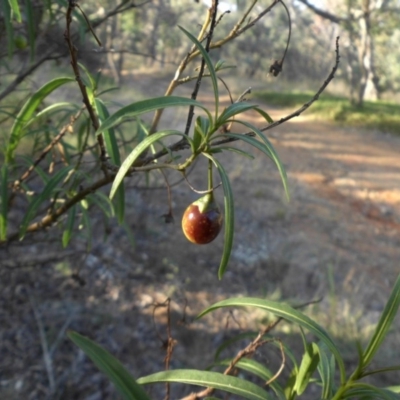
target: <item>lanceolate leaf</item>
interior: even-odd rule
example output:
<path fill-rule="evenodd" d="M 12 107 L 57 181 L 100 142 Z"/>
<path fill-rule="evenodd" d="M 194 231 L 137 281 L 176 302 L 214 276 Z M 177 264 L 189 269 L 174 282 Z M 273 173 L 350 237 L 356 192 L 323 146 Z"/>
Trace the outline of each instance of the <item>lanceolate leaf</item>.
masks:
<path fill-rule="evenodd" d="M 249 110 L 257 108 L 256 107 L 256 105 L 253 105 L 246 102 L 241 102 L 239 103 L 234 103 L 227 107 L 222 113 L 218 119 L 217 124 L 219 126 L 223 125 L 225 122 L 235 115 L 242 113 Z"/>
<path fill-rule="evenodd" d="M 115 165 L 119 166 L 121 162 L 119 149 L 114 129 L 111 128 L 102 132 L 107 151 L 112 161 Z M 115 209 L 115 213 L 119 224 L 123 224 L 122 223 L 124 219 L 125 209 L 125 194 L 124 185 L 122 181 L 116 193 L 114 203 Z M 100 121 L 103 121 L 109 117 L 109 113 L 105 105 L 100 98 L 95 98 L 95 104 L 96 110 L 99 117 Z"/>
<path fill-rule="evenodd" d="M 39 112 L 33 117 L 25 124 L 24 129 L 25 129 L 40 118 L 44 117 L 48 114 L 55 113 L 56 111 L 77 110 L 77 106 L 75 103 L 67 102 L 61 102 L 53 104 L 52 104 Z"/>
<path fill-rule="evenodd" d="M 313 374 L 317 368 L 319 361 L 319 354 L 317 345 L 314 343 L 310 343 L 307 347 L 298 371 L 295 384 L 293 390 L 296 394 L 300 395 L 304 392 L 307 387 L 310 380 Z"/>
<path fill-rule="evenodd" d="M 21 21 L 21 16 L 19 8 L 18 1 L 16 0 L 8 0 L 9 3 L 12 11 L 13 16 L 15 17 L 16 21 L 20 23 Z M 7 0 L 4 1 L 7 2 Z M 11 15 L 10 16 L 11 18 Z M 7 19 L 7 16 L 6 17 Z"/>
<path fill-rule="evenodd" d="M 380 400 L 378 399 L 385 400 L 398 400 L 399 396 L 394 392 L 389 390 L 381 389 L 375 386 L 363 383 L 356 382 L 352 384 L 348 390 L 341 396 L 341 399 L 363 399 Z"/>
<path fill-rule="evenodd" d="M 219 95 L 217 78 L 215 72 L 213 64 L 206 50 L 202 45 L 192 34 L 182 27 L 178 26 L 188 37 L 195 45 L 201 54 L 206 64 L 210 74 L 213 86 L 215 101 L 215 115 L 218 116 L 219 100 Z"/>
<path fill-rule="evenodd" d="M 32 95 L 24 105 L 16 117 L 14 124 L 13 124 L 9 141 L 6 151 L 6 163 L 11 163 L 14 159 L 14 153 L 22 137 L 24 125 L 31 119 L 33 114 L 43 99 L 60 86 L 75 80 L 67 77 L 63 77 L 61 78 L 57 78 L 47 83 L 38 90 L 37 92 Z"/>
<path fill-rule="evenodd" d="M 297 324 L 313 333 L 315 335 L 323 342 L 324 342 L 335 357 L 338 364 L 342 383 L 346 381 L 344 363 L 340 353 L 337 347 L 326 331 L 315 322 L 304 314 L 288 305 L 273 301 L 261 299 L 243 297 L 245 298 L 233 298 L 221 301 L 204 310 L 197 318 L 199 318 L 217 309 L 224 307 L 256 307 L 266 311 L 268 311 L 293 323 Z"/>
<path fill-rule="evenodd" d="M 266 382 L 270 380 L 274 375 L 270 370 L 260 363 L 252 359 L 243 358 L 235 364 L 235 367 L 254 374 L 262 379 Z M 273 380 L 269 385 L 273 390 L 279 399 L 285 400 L 284 392 L 282 388 L 277 381 L 278 380 Z M 220 365 L 224 366 L 228 366 L 232 363 L 232 359 L 228 359 L 226 360 L 219 361 L 214 364 L 216 366 Z"/>
<path fill-rule="evenodd" d="M 392 290 L 391 294 L 379 321 L 372 338 L 364 352 L 363 357 L 362 363 L 364 368 L 370 363 L 386 336 L 389 330 L 398 311 L 400 304 L 400 275 L 399 275 Z"/>
<path fill-rule="evenodd" d="M 188 140 L 191 144 L 191 139 L 179 131 L 170 130 L 166 131 L 158 132 L 146 138 L 136 146 L 132 152 L 128 156 L 122 164 L 114 180 L 110 193 L 110 200 L 114 197 L 118 188 L 126 175 L 133 164 L 144 151 L 154 143 L 159 140 L 166 137 L 175 135 L 182 136 Z"/>
<path fill-rule="evenodd" d="M 322 383 L 322 394 L 321 400 L 330 400 L 332 396 L 332 393 L 334 385 L 335 361 L 333 355 L 329 351 L 327 347 L 322 341 L 317 344 L 318 349 L 320 362 L 318 365 L 318 371 L 320 375 Z"/>
<path fill-rule="evenodd" d="M 222 279 L 223 276 L 227 267 L 228 261 L 229 261 L 233 243 L 234 231 L 234 210 L 233 195 L 228 176 L 220 162 L 210 155 L 204 154 L 207 157 L 211 159 L 217 168 L 218 171 L 221 178 L 224 194 L 224 222 L 225 226 L 224 233 L 224 244 L 223 253 L 218 272 L 219 279 Z"/>
<path fill-rule="evenodd" d="M 133 103 L 122 108 L 105 120 L 101 125 L 97 132 L 98 134 L 119 124 L 128 118 L 130 118 L 149 112 L 169 107 L 188 106 L 192 105 L 203 109 L 211 119 L 211 116 L 206 108 L 199 102 L 184 97 L 172 96 L 162 96 L 164 97 L 153 98 Z"/>
<path fill-rule="evenodd" d="M 64 233 L 63 231 L 62 242 L 64 249 L 69 244 L 70 240 L 71 239 L 75 221 L 76 213 L 76 206 L 74 206 L 69 210 Z"/>
<path fill-rule="evenodd" d="M 250 400 L 265 400 L 274 399 L 271 395 L 260 387 L 250 382 L 234 377 L 215 372 L 194 370 L 186 369 L 188 370 L 181 369 L 183 370 L 173 370 L 156 373 L 145 377 L 139 378 L 137 382 L 141 384 L 146 384 L 162 382 L 174 382 L 215 388 L 234 394 L 241 396 Z"/>
<path fill-rule="evenodd" d="M 68 335 L 71 340 L 85 352 L 85 353 L 95 364 L 113 383 L 121 395 L 127 400 L 150 400 L 150 398 L 141 386 L 135 380 L 119 361 L 99 345 L 87 338 L 75 332 L 69 332 Z"/>
<path fill-rule="evenodd" d="M 263 133 L 259 129 L 253 125 L 245 121 L 239 120 L 235 121 L 246 126 L 254 132 L 256 136 L 260 138 L 268 151 L 272 159 L 275 163 L 277 167 L 281 177 L 282 183 L 283 184 L 287 199 L 289 200 L 289 192 L 286 172 L 282 162 L 281 161 L 273 146 Z M 226 136 L 231 135 L 229 134 L 225 134 Z"/>

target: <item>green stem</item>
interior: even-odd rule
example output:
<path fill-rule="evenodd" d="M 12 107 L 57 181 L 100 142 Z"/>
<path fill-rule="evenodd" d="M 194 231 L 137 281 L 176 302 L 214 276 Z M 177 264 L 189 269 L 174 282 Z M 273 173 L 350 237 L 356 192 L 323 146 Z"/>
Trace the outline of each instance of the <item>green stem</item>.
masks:
<path fill-rule="evenodd" d="M 213 195 L 212 188 L 213 190 L 213 184 L 212 167 L 212 161 L 210 160 L 208 160 L 208 190 L 209 190 L 211 195 Z"/>

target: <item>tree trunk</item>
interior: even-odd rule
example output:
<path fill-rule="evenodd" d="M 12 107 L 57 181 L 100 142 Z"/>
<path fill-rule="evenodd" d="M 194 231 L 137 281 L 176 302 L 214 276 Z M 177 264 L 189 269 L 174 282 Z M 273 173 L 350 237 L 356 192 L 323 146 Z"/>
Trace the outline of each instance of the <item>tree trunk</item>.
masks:
<path fill-rule="evenodd" d="M 361 77 L 359 87 L 357 102 L 358 105 L 362 105 L 364 99 L 369 100 L 375 100 L 379 99 L 379 78 L 377 75 L 374 60 L 374 46 L 371 31 L 369 3 L 363 13 L 363 17 L 359 19 L 360 33 L 359 60 L 361 72 Z"/>

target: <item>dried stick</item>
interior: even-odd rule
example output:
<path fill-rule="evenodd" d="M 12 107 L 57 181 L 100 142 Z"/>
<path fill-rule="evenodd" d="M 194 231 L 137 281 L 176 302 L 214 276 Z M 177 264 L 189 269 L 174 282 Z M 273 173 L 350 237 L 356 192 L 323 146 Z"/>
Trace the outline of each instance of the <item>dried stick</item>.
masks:
<path fill-rule="evenodd" d="M 89 114 L 94 130 L 97 131 L 100 125 L 98 117 L 93 108 L 88 96 L 86 88 L 80 76 L 80 74 L 77 57 L 77 50 L 73 43 L 70 29 L 72 21 L 72 13 L 75 7 L 78 7 L 76 0 L 69 0 L 68 6 L 66 14 L 66 29 L 64 35 L 65 40 L 66 40 L 70 55 L 71 65 L 75 75 L 75 78 L 77 82 L 83 97 L 83 101 Z M 100 150 L 100 160 L 104 163 L 107 157 L 103 136 L 101 135 L 97 135 L 97 139 Z M 88 22 L 90 31 L 93 32 L 92 28 L 90 26 L 89 22 L 85 16 L 87 22 Z M 105 175 L 109 174 L 108 173 L 107 169 L 103 168 Z M 97 41 L 98 41 L 97 37 L 94 35 Z"/>

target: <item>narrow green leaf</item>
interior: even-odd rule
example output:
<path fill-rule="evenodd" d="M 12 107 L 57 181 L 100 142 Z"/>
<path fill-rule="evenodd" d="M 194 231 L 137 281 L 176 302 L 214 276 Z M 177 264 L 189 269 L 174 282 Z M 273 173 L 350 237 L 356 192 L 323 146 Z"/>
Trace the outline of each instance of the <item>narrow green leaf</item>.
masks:
<path fill-rule="evenodd" d="M 310 343 L 307 347 L 302 359 L 297 376 L 296 377 L 296 381 L 293 390 L 296 394 L 300 395 L 304 392 L 308 385 L 311 378 L 317 367 L 319 363 L 319 354 L 317 345 L 314 343 Z"/>
<path fill-rule="evenodd" d="M 278 155 L 273 146 L 264 134 L 256 127 L 250 123 L 244 121 L 238 120 L 235 122 L 242 124 L 250 129 L 254 132 L 256 136 L 260 138 L 269 152 L 271 157 L 275 164 L 279 172 L 286 195 L 288 201 L 290 197 L 289 192 L 286 172 L 284 167 Z M 224 134 L 228 136 L 231 134 Z M 244 136 L 246 135 L 241 135 Z"/>
<path fill-rule="evenodd" d="M 30 97 L 21 109 L 16 118 L 12 127 L 9 142 L 6 151 L 6 158 L 5 162 L 8 164 L 14 160 L 14 153 L 22 137 L 24 125 L 28 122 L 39 105 L 43 100 L 46 97 L 56 89 L 64 84 L 75 81 L 74 79 L 66 77 L 57 78 L 47 83 Z"/>
<path fill-rule="evenodd" d="M 24 125 L 24 129 L 25 129 L 40 118 L 42 118 L 48 115 L 49 114 L 55 113 L 58 111 L 76 111 L 78 108 L 76 104 L 75 103 L 67 102 L 59 102 L 50 105 L 39 112 L 34 116 Z"/>
<path fill-rule="evenodd" d="M 374 333 L 367 347 L 364 352 L 363 357 L 363 368 L 367 367 L 372 360 L 386 336 L 389 330 L 398 311 L 400 303 L 400 275 L 399 275 L 392 290 L 391 294 L 387 303 L 383 311 Z"/>
<path fill-rule="evenodd" d="M 271 123 L 275 122 L 273 120 L 268 113 L 267 113 L 258 107 L 255 107 L 254 110 L 258 112 L 261 116 L 263 116 L 266 121 L 270 123 Z"/>
<path fill-rule="evenodd" d="M 78 346 L 82 349 L 85 353 L 94 363 L 113 383 L 120 394 L 127 400 L 150 400 L 150 398 L 141 386 L 135 380 L 120 362 L 108 352 L 100 346 L 91 340 L 75 332 L 68 332 L 68 337 Z"/>
<path fill-rule="evenodd" d="M 371 375 L 386 373 L 387 372 L 400 371 L 400 365 L 396 365 L 398 366 L 393 366 L 381 368 L 375 370 L 367 371 L 362 373 L 362 377 L 368 376 Z"/>
<path fill-rule="evenodd" d="M 251 400 L 268 400 L 273 398 L 270 394 L 258 386 L 250 382 L 234 377 L 215 372 L 194 370 L 186 369 L 188 370 L 181 369 L 183 370 L 173 370 L 156 373 L 145 377 L 140 378 L 136 381 L 141 384 L 147 384 L 163 382 L 175 382 L 214 388 L 238 395 Z"/>
<path fill-rule="evenodd" d="M 68 245 L 72 236 L 72 234 L 74 226 L 76 214 L 76 206 L 73 206 L 69 211 L 64 232 L 63 233 L 62 240 L 62 244 L 65 249 Z"/>
<path fill-rule="evenodd" d="M 344 363 L 340 353 L 337 347 L 331 338 L 325 330 L 310 318 L 301 312 L 283 303 L 268 300 L 253 298 L 245 298 L 233 298 L 221 301 L 213 305 L 202 312 L 196 317 L 199 318 L 217 309 L 224 307 L 256 307 L 274 314 L 300 326 L 308 330 L 317 336 L 329 349 L 335 357 L 339 367 L 342 384 L 346 380 Z"/>
<path fill-rule="evenodd" d="M 118 188 L 126 175 L 133 164 L 144 151 L 154 143 L 165 137 L 174 136 L 178 135 L 184 137 L 192 146 L 192 142 L 189 137 L 178 131 L 173 130 L 164 131 L 158 132 L 146 138 L 136 146 L 132 152 L 128 156 L 122 164 L 113 182 L 109 197 L 112 199 L 115 195 Z"/>
<path fill-rule="evenodd" d="M 234 139 L 243 141 L 251 145 L 261 151 L 266 155 L 272 160 L 273 160 L 272 156 L 268 148 L 262 143 L 256 139 L 252 137 L 245 135 L 241 134 L 229 133 L 225 133 L 224 136 L 226 136 L 230 137 Z"/>
<path fill-rule="evenodd" d="M 235 367 L 251 373 L 261 378 L 266 382 L 275 375 L 270 370 L 260 363 L 252 359 L 243 358 L 235 364 Z M 285 400 L 284 392 L 282 388 L 276 380 L 273 380 L 269 385 L 275 393 L 279 399 Z M 215 363 L 214 362 L 214 366 L 229 366 L 234 359 L 225 359 L 227 360 L 222 360 Z"/>
<path fill-rule="evenodd" d="M 198 40 L 192 34 L 182 27 L 178 26 L 194 44 L 201 54 L 206 64 L 209 71 L 212 82 L 214 94 L 215 102 L 215 119 L 217 119 L 219 106 L 219 93 L 218 86 L 217 77 L 215 73 L 214 67 L 209 55 L 206 50 Z"/>
<path fill-rule="evenodd" d="M 17 0 L 8 0 L 10 6 L 12 11 L 12 15 L 10 15 L 11 19 L 13 17 L 15 17 L 16 21 L 20 23 L 21 23 L 21 15 L 19 7 L 18 2 Z M 7 16 L 6 17 L 7 19 Z"/>
<path fill-rule="evenodd" d="M 85 65 L 79 62 L 78 63 L 79 67 L 84 71 L 88 79 L 86 80 L 85 85 L 88 88 L 93 92 L 96 90 L 96 86 L 97 86 L 96 80 L 86 67 Z"/>
<path fill-rule="evenodd" d="M 227 267 L 230 257 L 232 249 L 234 233 L 234 202 L 232 190 L 230 185 L 229 178 L 225 170 L 220 162 L 215 158 L 207 154 L 203 154 L 207 157 L 212 160 L 216 167 L 219 173 L 222 183 L 224 194 L 224 244 L 223 252 L 218 272 L 219 279 L 222 279 Z"/>
<path fill-rule="evenodd" d="M 29 206 L 22 221 L 19 234 L 21 240 L 25 234 L 31 220 L 35 217 L 38 210 L 42 203 L 49 199 L 52 195 L 57 187 L 60 183 L 66 176 L 73 167 L 67 167 L 57 172 L 51 179 L 49 179 L 42 192 L 34 197 Z"/>
<path fill-rule="evenodd" d="M 102 136 L 103 134 L 106 149 L 111 159 L 114 164 L 119 166 L 121 164 L 120 155 L 119 149 L 114 129 L 110 127 L 110 129 L 103 131 Z M 115 195 L 114 204 L 116 217 L 119 224 L 120 224 L 124 221 L 125 211 L 125 193 L 124 184 L 122 181 Z M 104 103 L 101 99 L 97 98 L 95 100 L 95 107 L 101 123 L 109 117 L 109 113 Z"/>
<path fill-rule="evenodd" d="M 253 160 L 255 157 L 247 152 L 237 148 L 228 146 L 218 146 L 220 147 L 216 147 L 211 150 L 210 153 L 226 151 L 229 151 L 240 155 Z"/>
<path fill-rule="evenodd" d="M 94 204 L 100 208 L 100 209 L 107 218 L 111 218 L 114 217 L 115 213 L 114 206 L 111 200 L 105 195 L 102 192 L 98 191 L 91 195 L 87 196 L 87 199 L 93 204 Z"/>
<path fill-rule="evenodd" d="M 244 113 L 246 111 L 253 109 L 254 109 L 258 106 L 250 104 L 246 102 L 240 102 L 238 103 L 234 103 L 227 107 L 222 113 L 219 117 L 217 121 L 217 126 L 221 126 L 229 120 L 229 119 L 238 114 Z"/>
<path fill-rule="evenodd" d="M 322 387 L 321 400 L 331 400 L 334 384 L 335 362 L 334 357 L 323 342 L 319 342 L 317 345 L 318 349 L 320 362 L 318 365 L 318 371 L 320 375 L 322 383 Z"/>
<path fill-rule="evenodd" d="M 97 134 L 111 128 L 127 119 L 149 112 L 169 107 L 189 106 L 193 105 L 202 109 L 211 117 L 209 111 L 200 103 L 198 101 L 189 99 L 184 97 L 172 96 L 163 96 L 161 97 L 153 98 L 133 103 L 122 108 L 105 120 L 98 129 Z"/>
<path fill-rule="evenodd" d="M 385 400 L 399 400 L 399 396 L 395 392 L 388 390 L 382 389 L 372 385 L 364 383 L 356 382 L 351 385 L 351 386 L 342 396 L 343 399 L 349 398 L 350 399 L 355 399 L 353 398 L 376 400 L 380 399 Z"/>
<path fill-rule="evenodd" d="M 200 116 L 196 118 L 196 119 L 193 137 L 193 146 L 195 150 L 197 150 L 203 141 L 204 141 L 208 131 L 209 127 L 209 120 L 202 116 Z"/>
<path fill-rule="evenodd" d="M 8 170 L 7 165 L 3 164 L 3 165 L 0 171 L 0 241 L 4 241 L 6 239 L 8 220 Z"/>

